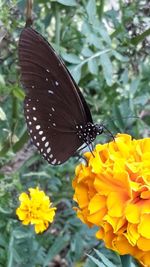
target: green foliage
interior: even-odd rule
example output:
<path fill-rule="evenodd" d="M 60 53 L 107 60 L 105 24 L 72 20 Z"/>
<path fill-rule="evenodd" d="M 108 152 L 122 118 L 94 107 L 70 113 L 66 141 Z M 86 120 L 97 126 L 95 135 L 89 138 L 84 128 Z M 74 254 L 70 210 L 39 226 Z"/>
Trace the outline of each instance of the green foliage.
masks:
<path fill-rule="evenodd" d="M 96 264 L 95 265 L 95 266 L 100 267 L 119 267 L 130 267 L 130 266 L 134 267 L 138 266 L 136 262 L 132 259 L 130 255 L 125 255 L 120 257 L 118 254 L 112 251 L 105 248 L 101 248 L 98 250 L 94 249 L 94 255 L 88 255 L 89 259 Z"/>
<path fill-rule="evenodd" d="M 1 95 L 0 100 L 0 198 L 0 267 L 6 266 L 11 267 L 24 267 L 57 266 L 68 266 L 82 266 L 86 267 L 103 266 L 121 266 L 121 261 L 117 254 L 105 250 L 103 244 L 97 244 L 98 241 L 94 238 L 95 229 L 89 229 L 78 220 L 73 209 L 71 179 L 74 175 L 74 170 L 78 160 L 74 158 L 62 166 L 53 168 L 43 161 L 29 142 L 23 112 L 23 102 L 24 94 L 19 82 L 19 72 L 17 48 L 20 31 L 25 25 L 24 11 L 25 7 L 25 1 L 10 0 L 6 1 L 0 0 L 0 91 Z M 150 33 L 150 22 L 148 5 L 147 1 L 114 1 L 113 7 L 106 1 L 91 0 L 87 1 L 63 0 L 52 1 L 36 0 L 34 6 L 34 27 L 45 36 L 60 53 L 82 91 L 90 107 L 95 122 L 103 122 L 114 135 L 118 132 L 126 132 L 137 138 L 147 136 L 150 123 L 150 79 L 149 70 L 150 66 L 149 51 L 150 44 L 148 37 Z M 15 214 L 15 210 L 18 204 L 17 196 L 28 188 L 39 185 L 46 191 L 58 208 L 57 216 L 54 223 L 44 234 L 36 236 L 32 228 L 23 226 L 18 221 Z M 96 142 L 104 142 L 111 139 L 104 134 L 97 138 Z M 92 250 L 96 245 L 97 251 Z M 89 260 L 87 254 L 91 255 Z"/>

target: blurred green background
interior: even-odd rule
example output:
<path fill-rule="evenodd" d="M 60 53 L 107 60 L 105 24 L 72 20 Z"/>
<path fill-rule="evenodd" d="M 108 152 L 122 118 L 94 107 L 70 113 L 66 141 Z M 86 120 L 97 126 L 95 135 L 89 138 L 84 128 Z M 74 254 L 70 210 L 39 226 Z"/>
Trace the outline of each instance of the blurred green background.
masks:
<path fill-rule="evenodd" d="M 108 266 L 122 266 L 118 255 L 104 248 L 104 244 L 94 238 L 95 229 L 89 229 L 78 220 L 72 208 L 75 205 L 72 200 L 73 192 L 71 185 L 71 181 L 74 176 L 75 167 L 80 161 L 74 157 L 62 166 L 52 167 L 45 162 L 33 147 L 28 136 L 23 111 L 23 104 L 24 94 L 19 81 L 20 76 L 18 62 L 18 41 L 21 30 L 25 24 L 25 13 L 26 1 L 18 0 L 6 1 L 0 0 L 0 267 L 34 267 L 47 266 L 51 267 L 68 266 L 86 267 L 107 266 L 106 259 L 110 259 L 113 264 Z M 103 122 L 114 135 L 119 132 L 130 134 L 136 138 L 149 136 L 150 113 L 150 9 L 148 0 L 139 1 L 121 0 L 116 1 L 92 0 L 48 0 L 36 0 L 33 6 L 34 28 L 44 36 L 61 55 L 74 78 L 80 87 L 85 98 L 88 103 L 95 122 Z M 18 205 L 18 195 L 30 187 L 34 187 L 38 185 L 47 193 L 57 207 L 57 215 L 55 221 L 45 233 L 40 235 L 35 235 L 32 228 L 22 226 L 15 214 L 15 210 Z M 97 138 L 96 142 L 103 143 L 111 139 L 104 134 Z M 101 260 L 93 249 L 95 246 L 105 257 Z M 97 258 L 100 265 L 88 258 L 87 253 Z M 139 266 L 134 262 L 132 266 Z M 102 52 L 108 50 L 106 54 Z"/>

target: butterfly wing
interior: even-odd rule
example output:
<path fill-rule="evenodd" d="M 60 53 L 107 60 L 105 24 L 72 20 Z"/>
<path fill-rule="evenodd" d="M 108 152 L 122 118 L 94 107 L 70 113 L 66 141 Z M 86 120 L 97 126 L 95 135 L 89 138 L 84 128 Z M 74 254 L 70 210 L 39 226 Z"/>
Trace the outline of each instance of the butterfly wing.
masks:
<path fill-rule="evenodd" d="M 48 162 L 55 165 L 65 162 L 69 157 L 73 155 L 78 148 L 83 144 L 83 141 L 79 139 L 76 133 L 76 125 L 81 124 L 83 125 L 92 120 L 89 109 L 80 91 L 75 82 L 66 68 L 62 60 L 58 56 L 54 50 L 42 36 L 31 28 L 27 27 L 22 31 L 19 42 L 19 62 L 21 69 L 21 81 L 25 89 L 26 93 L 24 104 L 24 112 L 29 132 L 35 146 L 37 147 L 39 151 Z"/>

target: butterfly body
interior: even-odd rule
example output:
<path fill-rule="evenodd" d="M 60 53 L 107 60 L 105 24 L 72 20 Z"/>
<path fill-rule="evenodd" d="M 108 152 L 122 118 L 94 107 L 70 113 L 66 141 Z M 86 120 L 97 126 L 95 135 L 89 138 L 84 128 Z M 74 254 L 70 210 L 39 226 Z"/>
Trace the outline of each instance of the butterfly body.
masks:
<path fill-rule="evenodd" d="M 21 81 L 26 92 L 26 96 L 24 102 L 24 111 L 29 133 L 34 144 L 45 159 L 52 165 L 58 165 L 63 163 L 70 157 L 85 143 L 88 145 L 95 139 L 97 135 L 103 133 L 103 126 L 101 125 L 93 124 L 91 113 L 83 96 L 68 70 L 61 59 L 47 41 L 38 33 L 29 26 L 22 31 L 19 42 L 19 64 L 21 68 Z"/>

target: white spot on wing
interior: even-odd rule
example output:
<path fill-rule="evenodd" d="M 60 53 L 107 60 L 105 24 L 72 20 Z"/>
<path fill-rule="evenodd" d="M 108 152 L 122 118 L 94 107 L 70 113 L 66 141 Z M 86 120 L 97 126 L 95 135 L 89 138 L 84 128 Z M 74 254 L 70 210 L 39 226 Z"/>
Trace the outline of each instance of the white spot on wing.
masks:
<path fill-rule="evenodd" d="M 36 125 L 36 129 L 38 130 L 42 127 L 40 125 Z"/>
<path fill-rule="evenodd" d="M 47 149 L 47 153 L 50 153 L 51 149 L 49 146 Z"/>
<path fill-rule="evenodd" d="M 45 145 L 45 147 L 48 147 L 49 146 L 49 142 L 46 142 Z"/>
<path fill-rule="evenodd" d="M 43 141 L 47 140 L 46 139 L 46 137 L 44 136 L 40 139 Z"/>
<path fill-rule="evenodd" d="M 55 158 L 51 163 L 51 164 L 55 164 L 57 160 Z"/>
<path fill-rule="evenodd" d="M 50 90 L 48 90 L 48 93 L 53 94 L 54 94 L 54 92 Z"/>
<path fill-rule="evenodd" d="M 58 86 L 59 85 L 58 81 L 55 81 L 55 85 Z"/>

